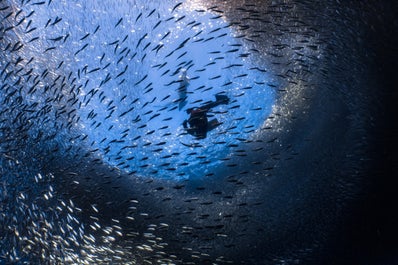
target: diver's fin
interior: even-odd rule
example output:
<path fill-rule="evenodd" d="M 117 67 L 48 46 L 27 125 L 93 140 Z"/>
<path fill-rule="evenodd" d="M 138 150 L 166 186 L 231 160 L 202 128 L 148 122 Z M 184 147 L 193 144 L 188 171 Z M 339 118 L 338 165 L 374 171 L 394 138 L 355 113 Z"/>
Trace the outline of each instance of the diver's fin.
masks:
<path fill-rule="evenodd" d="M 217 103 L 218 101 L 218 104 L 227 104 L 229 103 L 229 99 L 228 96 L 224 95 L 217 94 L 216 96 L 215 94 L 216 100 Z"/>
<path fill-rule="evenodd" d="M 187 102 L 185 99 L 184 101 L 180 101 L 179 106 L 179 110 L 180 110 L 184 108 L 186 106 Z"/>
<path fill-rule="evenodd" d="M 218 120 L 216 119 L 212 119 L 214 120 L 209 121 L 208 126 L 208 131 L 210 131 L 214 129 L 223 123 L 218 122 Z"/>

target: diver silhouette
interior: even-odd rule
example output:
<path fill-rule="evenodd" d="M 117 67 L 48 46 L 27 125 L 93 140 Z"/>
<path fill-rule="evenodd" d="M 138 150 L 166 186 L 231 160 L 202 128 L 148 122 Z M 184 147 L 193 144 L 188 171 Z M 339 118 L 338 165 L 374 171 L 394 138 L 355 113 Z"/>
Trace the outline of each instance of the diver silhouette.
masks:
<path fill-rule="evenodd" d="M 219 105 L 224 104 L 229 104 L 229 98 L 225 95 L 216 95 L 216 101 L 212 101 L 204 105 L 197 108 L 191 108 L 187 109 L 187 113 L 190 114 L 189 119 L 183 122 L 183 126 L 189 134 L 193 135 L 198 139 L 203 139 L 207 137 L 207 132 L 212 130 L 219 126 L 221 123 L 215 118 L 209 121 L 208 120 L 208 112 L 213 108 Z M 189 128 L 188 126 L 189 123 Z"/>
<path fill-rule="evenodd" d="M 189 85 L 189 78 L 187 75 L 187 71 L 186 69 L 182 69 L 181 71 L 180 80 L 179 79 L 180 85 L 178 89 L 179 99 L 179 110 L 181 110 L 187 103 L 187 89 Z"/>

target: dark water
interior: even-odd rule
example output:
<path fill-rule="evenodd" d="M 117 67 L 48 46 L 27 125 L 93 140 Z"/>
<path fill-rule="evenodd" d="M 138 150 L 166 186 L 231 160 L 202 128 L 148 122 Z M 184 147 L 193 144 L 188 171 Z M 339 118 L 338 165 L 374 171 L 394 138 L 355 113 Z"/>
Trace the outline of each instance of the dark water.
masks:
<path fill-rule="evenodd" d="M 0 1 L 0 224 L 0 264 L 324 264 L 394 264 L 398 262 L 397 252 L 396 203 L 394 173 L 397 164 L 395 150 L 397 132 L 392 129 L 396 95 L 394 79 L 397 59 L 395 5 L 387 3 L 325 1 L 321 3 L 310 1 L 163 1 Z M 189 118 L 187 110 L 207 105 L 221 95 L 230 100 L 209 110 L 208 120 L 217 119 L 220 125 L 208 132 L 206 139 L 196 139 L 184 129 L 183 122 Z"/>

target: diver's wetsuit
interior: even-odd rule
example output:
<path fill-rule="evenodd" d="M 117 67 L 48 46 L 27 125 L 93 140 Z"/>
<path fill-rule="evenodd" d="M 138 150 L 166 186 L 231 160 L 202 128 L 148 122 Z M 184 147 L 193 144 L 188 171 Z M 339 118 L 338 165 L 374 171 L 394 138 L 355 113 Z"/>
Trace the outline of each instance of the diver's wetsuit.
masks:
<path fill-rule="evenodd" d="M 194 136 L 198 139 L 203 139 L 207 137 L 207 132 L 215 128 L 220 125 L 217 119 L 214 119 L 209 122 L 207 118 L 207 114 L 210 109 L 222 104 L 229 104 L 229 98 L 225 95 L 216 95 L 216 101 L 208 103 L 198 108 L 191 108 L 186 111 L 190 115 L 189 119 L 184 121 L 183 124 L 184 128 L 186 129 L 188 133 Z M 189 124 L 189 129 L 187 125 L 187 124 Z"/>

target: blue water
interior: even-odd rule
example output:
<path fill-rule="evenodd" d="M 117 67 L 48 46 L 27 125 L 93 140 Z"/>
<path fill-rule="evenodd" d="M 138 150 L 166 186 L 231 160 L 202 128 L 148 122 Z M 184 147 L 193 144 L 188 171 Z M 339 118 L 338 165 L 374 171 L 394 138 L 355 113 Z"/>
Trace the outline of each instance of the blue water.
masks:
<path fill-rule="evenodd" d="M 231 146 L 239 144 L 242 140 L 252 138 L 272 110 L 276 93 L 267 83 L 275 83 L 268 74 L 267 65 L 259 65 L 256 60 L 256 53 L 252 51 L 238 30 L 212 10 L 199 10 L 185 3 L 172 12 L 173 4 L 147 4 L 145 9 L 135 5 L 116 4 L 107 7 L 118 9 L 118 17 L 113 17 L 112 13 L 96 8 L 94 3 L 70 2 L 74 4 L 57 3 L 73 11 L 74 17 L 64 17 L 59 26 L 60 34 L 69 34 L 68 40 L 57 45 L 58 56 L 66 60 L 63 66 L 66 72 L 74 71 L 71 79 L 76 78 L 74 92 L 79 101 L 76 105 L 79 119 L 74 122 L 74 129 L 85 139 L 88 149 L 95 150 L 97 156 L 111 165 L 134 175 L 178 179 L 202 177 L 213 172 L 231 153 Z M 211 115 L 223 124 L 207 134 L 207 139 L 197 140 L 185 132 L 182 123 L 188 116 L 185 110 L 215 99 L 217 93 L 228 95 L 231 103 L 213 108 Z M 178 91 L 184 70 L 186 71 L 187 83 L 187 104 L 179 111 Z M 94 9 L 93 13 L 85 14 L 84 9 Z M 54 65 L 61 63 L 55 54 Z M 56 37 L 53 31 L 47 39 Z"/>

